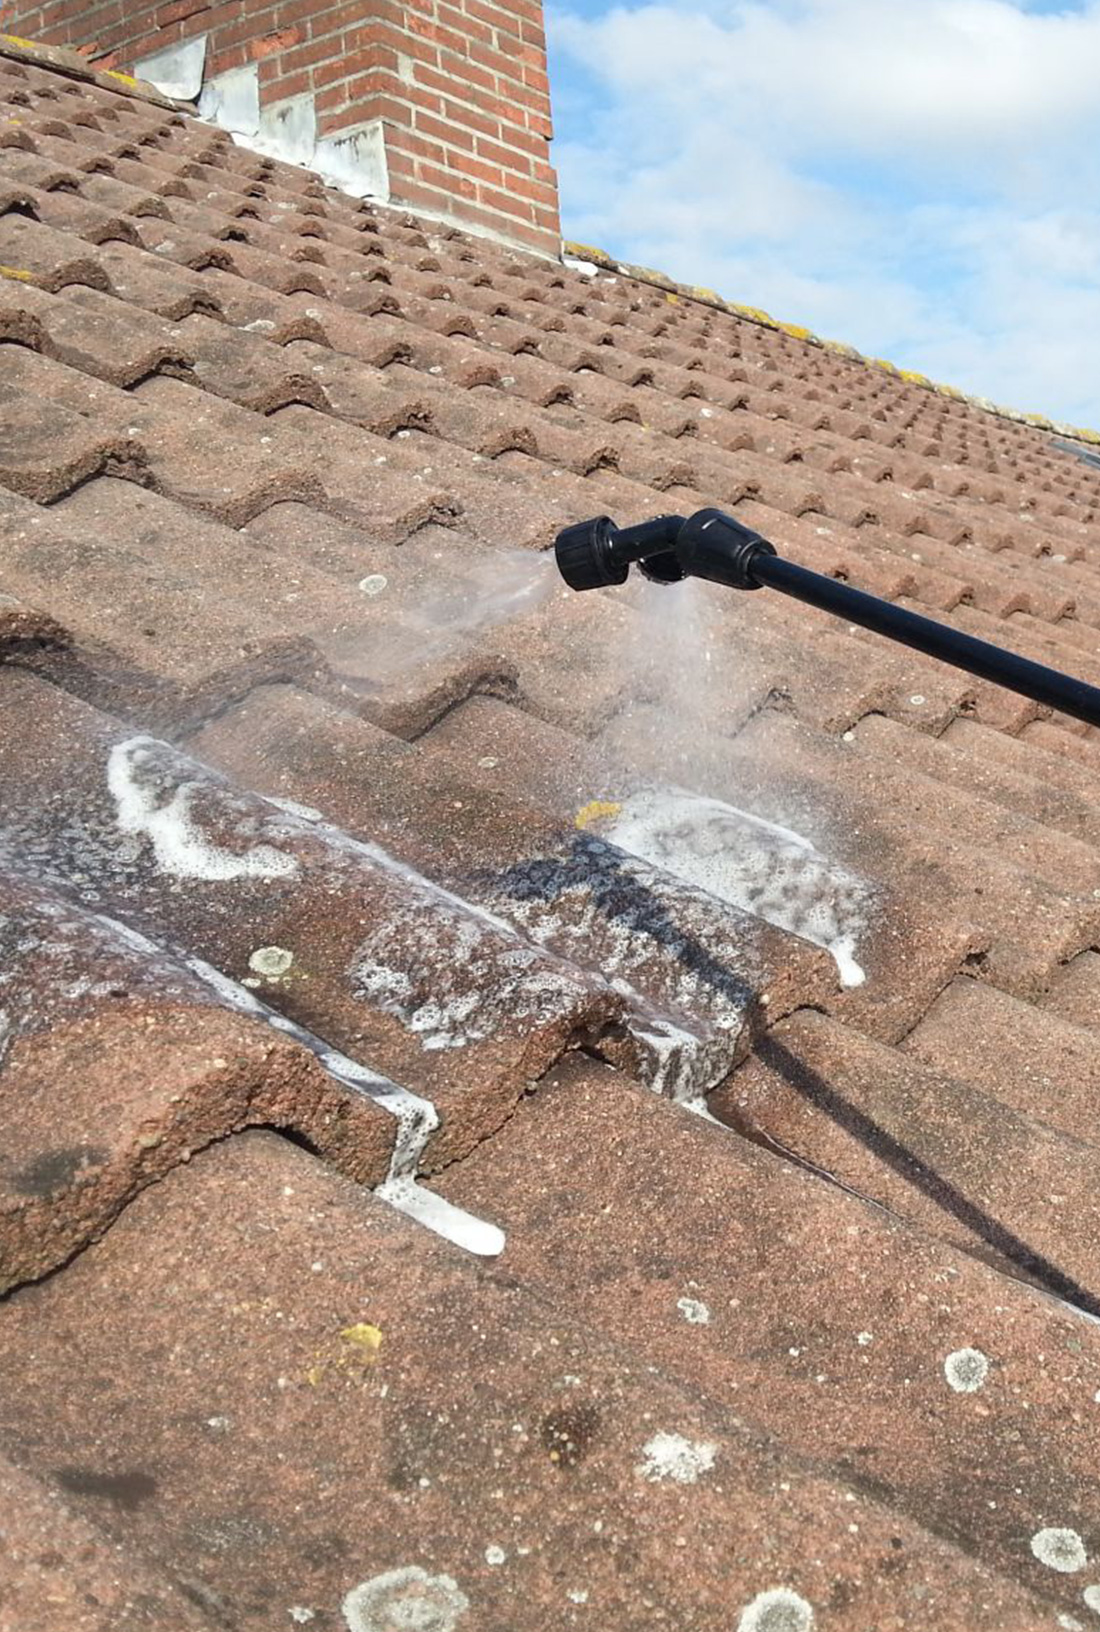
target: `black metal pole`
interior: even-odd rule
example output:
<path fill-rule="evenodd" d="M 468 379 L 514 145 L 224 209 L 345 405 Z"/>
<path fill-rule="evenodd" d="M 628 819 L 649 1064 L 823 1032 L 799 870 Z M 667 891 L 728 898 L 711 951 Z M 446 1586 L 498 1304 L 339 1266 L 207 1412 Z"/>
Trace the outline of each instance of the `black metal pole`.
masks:
<path fill-rule="evenodd" d="M 559 533 L 555 546 L 558 567 L 571 589 L 586 590 L 624 582 L 631 564 L 637 561 L 649 577 L 666 584 L 691 575 L 744 591 L 770 587 L 1092 725 L 1100 725 L 1100 689 L 1092 685 L 780 558 L 767 538 L 716 508 L 706 508 L 685 519 L 669 515 L 621 530 L 606 516 L 570 526 Z"/>
<path fill-rule="evenodd" d="M 747 571 L 758 584 L 772 588 L 887 637 L 1093 725 L 1100 725 L 1100 689 L 1006 650 L 761 550 L 753 555 Z"/>

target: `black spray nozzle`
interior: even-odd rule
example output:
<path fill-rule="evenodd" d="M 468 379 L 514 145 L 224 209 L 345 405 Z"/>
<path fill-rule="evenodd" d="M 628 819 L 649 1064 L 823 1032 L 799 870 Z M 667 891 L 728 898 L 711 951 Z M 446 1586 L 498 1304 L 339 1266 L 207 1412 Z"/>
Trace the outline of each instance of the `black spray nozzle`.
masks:
<path fill-rule="evenodd" d="M 742 589 L 760 588 L 752 573 L 752 563 L 761 553 L 776 554 L 771 543 L 717 509 L 704 509 L 689 518 L 666 516 L 620 529 L 606 516 L 570 526 L 558 534 L 555 548 L 558 567 L 567 585 L 578 591 L 625 583 L 631 564 L 635 562 L 650 581 L 668 584 L 693 575 Z"/>
<path fill-rule="evenodd" d="M 631 562 L 643 562 L 643 570 L 651 561 L 656 569 L 647 574 L 661 582 L 671 582 L 685 574 L 676 570 L 675 577 L 665 576 L 676 564 L 663 563 L 685 521 L 679 516 L 662 517 L 620 529 L 605 515 L 566 528 L 558 534 L 555 546 L 557 565 L 566 583 L 576 591 L 622 584 L 626 581 Z"/>
<path fill-rule="evenodd" d="M 692 576 L 743 590 L 770 588 L 1016 692 L 1092 725 L 1100 726 L 1100 689 L 992 644 L 779 557 L 771 542 L 718 509 L 707 507 L 687 519 L 670 515 L 620 529 L 606 516 L 567 528 L 556 538 L 557 563 L 567 584 L 578 590 L 624 583 L 634 561 L 649 580 L 667 584 Z"/>

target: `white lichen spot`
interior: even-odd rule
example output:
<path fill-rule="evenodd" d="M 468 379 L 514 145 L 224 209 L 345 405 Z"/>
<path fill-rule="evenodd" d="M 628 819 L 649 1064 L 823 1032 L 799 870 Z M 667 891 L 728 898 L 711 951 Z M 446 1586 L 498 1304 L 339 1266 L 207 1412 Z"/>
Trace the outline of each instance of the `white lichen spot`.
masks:
<path fill-rule="evenodd" d="M 304 1606 L 292 1606 L 288 1612 L 292 1620 L 297 1624 L 307 1624 L 315 1619 L 315 1610 Z"/>
<path fill-rule="evenodd" d="M 469 1607 L 469 1601 L 450 1576 L 432 1576 L 418 1566 L 408 1566 L 382 1574 L 355 1587 L 343 1600 L 343 1613 L 349 1632 L 394 1632 L 398 1627 L 404 1632 L 453 1632 Z"/>
<path fill-rule="evenodd" d="M 160 755 L 172 752 L 152 737 L 138 736 L 114 745 L 108 757 L 107 784 L 117 806 L 117 823 L 122 832 L 149 840 L 158 866 L 175 878 L 208 881 L 227 881 L 245 878 L 268 880 L 296 876 L 298 860 L 267 844 L 256 844 L 238 853 L 210 840 L 201 830 L 192 813 L 193 800 L 202 785 L 198 780 L 167 786 Z"/>
<path fill-rule="evenodd" d="M 491 1545 L 485 1549 L 485 1559 L 487 1564 L 494 1567 L 502 1565 L 506 1562 L 507 1556 L 506 1550 L 498 1545 Z"/>
<path fill-rule="evenodd" d="M 254 972 L 267 979 L 280 979 L 288 973 L 294 961 L 293 953 L 287 949 L 275 946 L 266 946 L 254 950 L 249 957 L 249 966 Z"/>
<path fill-rule="evenodd" d="M 1045 1566 L 1060 1573 L 1074 1573 L 1084 1568 L 1089 1560 L 1081 1537 L 1076 1531 L 1068 1528 L 1051 1527 L 1042 1529 L 1032 1536 L 1030 1546 L 1034 1557 Z"/>
<path fill-rule="evenodd" d="M 655 1483 L 668 1480 L 680 1484 L 694 1484 L 702 1474 L 711 1470 L 714 1465 L 717 1447 L 711 1443 L 690 1440 L 679 1434 L 661 1432 L 653 1436 L 643 1447 L 644 1461 L 634 1469 L 637 1475 Z"/>
<path fill-rule="evenodd" d="M 950 1353 L 943 1362 L 945 1377 L 951 1389 L 958 1393 L 970 1394 L 978 1392 L 985 1384 L 989 1371 L 989 1360 L 983 1352 L 974 1348 L 966 1348 Z"/>
<path fill-rule="evenodd" d="M 1083 1625 L 1077 1618 L 1067 1613 L 1060 1613 L 1057 1618 L 1057 1623 L 1062 1632 L 1085 1632 Z"/>
<path fill-rule="evenodd" d="M 1100 1585 L 1091 1585 L 1084 1589 L 1082 1596 L 1086 1607 L 1100 1616 Z"/>
<path fill-rule="evenodd" d="M 737 1632 L 811 1632 L 815 1624 L 814 1610 L 809 1602 L 788 1588 L 781 1587 L 767 1590 L 757 1595 L 742 1611 L 737 1624 Z"/>
<path fill-rule="evenodd" d="M 677 1300 L 677 1308 L 689 1324 L 704 1325 L 709 1323 L 711 1317 L 709 1307 L 700 1300 L 685 1296 Z"/>
<path fill-rule="evenodd" d="M 581 1605 L 586 1604 L 589 1599 L 589 1591 L 582 1589 L 570 1589 L 567 1593 L 568 1600 L 574 1604 Z"/>
<path fill-rule="evenodd" d="M 856 1338 L 857 1344 L 862 1347 L 869 1346 L 873 1341 L 873 1334 L 868 1331 L 861 1331 Z"/>
<path fill-rule="evenodd" d="M 379 574 L 371 574 L 361 580 L 358 586 L 361 592 L 369 596 L 375 596 L 383 592 L 387 586 L 388 581 L 385 575 Z"/>

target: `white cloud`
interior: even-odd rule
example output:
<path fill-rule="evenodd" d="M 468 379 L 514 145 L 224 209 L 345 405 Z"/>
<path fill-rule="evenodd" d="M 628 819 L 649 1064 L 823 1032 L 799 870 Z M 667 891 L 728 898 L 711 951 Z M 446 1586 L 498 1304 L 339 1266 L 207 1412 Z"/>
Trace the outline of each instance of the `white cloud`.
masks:
<path fill-rule="evenodd" d="M 550 15 L 558 79 L 579 68 L 594 89 L 590 129 L 574 128 L 555 148 L 568 233 L 724 293 L 988 396 L 1085 422 L 1100 423 L 1100 103 L 1095 90 L 1100 51 L 1100 0 L 1058 13 L 1025 9 L 1005 0 L 695 0 L 695 4 L 618 8 L 600 16 Z"/>

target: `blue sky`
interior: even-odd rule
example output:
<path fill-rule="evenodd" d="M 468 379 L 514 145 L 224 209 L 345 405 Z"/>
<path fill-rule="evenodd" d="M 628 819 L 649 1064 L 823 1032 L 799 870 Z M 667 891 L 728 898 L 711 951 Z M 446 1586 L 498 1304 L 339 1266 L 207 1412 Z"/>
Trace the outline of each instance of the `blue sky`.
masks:
<path fill-rule="evenodd" d="M 565 234 L 751 305 L 1001 403 L 1100 428 L 1100 0 L 667 0 L 548 0 L 552 93 Z"/>

